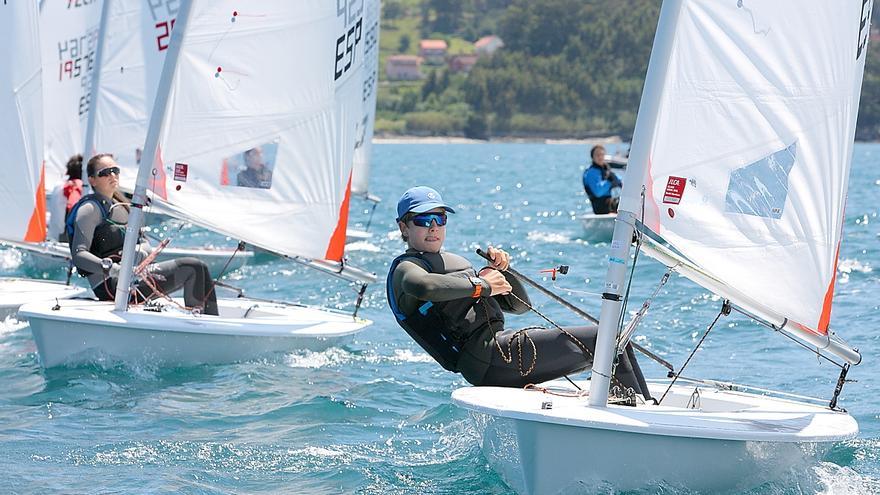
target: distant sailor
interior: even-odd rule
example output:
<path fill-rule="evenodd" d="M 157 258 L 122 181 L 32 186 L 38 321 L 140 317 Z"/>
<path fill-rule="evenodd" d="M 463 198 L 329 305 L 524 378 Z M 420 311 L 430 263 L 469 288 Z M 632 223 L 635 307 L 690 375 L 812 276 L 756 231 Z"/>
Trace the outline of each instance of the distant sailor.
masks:
<path fill-rule="evenodd" d="M 82 197 L 83 189 L 83 183 L 81 179 L 83 156 L 77 153 L 69 159 L 66 165 L 67 180 L 53 189 L 51 196 L 51 202 L 49 206 L 50 215 L 47 236 L 48 240 L 55 241 L 69 242 L 64 226 L 68 216 L 73 207 Z"/>
<path fill-rule="evenodd" d="M 510 263 L 510 255 L 501 249 L 487 248 L 492 264 L 477 271 L 464 257 L 441 251 L 445 238 L 448 215 L 455 210 L 444 202 L 437 190 L 419 185 L 405 192 L 397 204 L 398 225 L 408 250 L 392 262 L 387 281 L 387 298 L 398 323 L 426 351 L 447 370 L 460 373 L 471 384 L 480 385 L 520 387 L 530 383 L 535 384 L 585 370 L 592 365 L 597 327 L 569 327 L 564 329 L 533 327 L 516 330 L 504 328 L 504 313 L 525 314 L 531 303 L 522 284 L 506 271 Z M 643 378 L 631 350 L 622 355 L 615 376 L 618 383 L 641 394 Z"/>
<path fill-rule="evenodd" d="M 272 178 L 272 170 L 268 167 L 264 161 L 262 147 L 255 147 L 244 152 L 244 159 L 246 168 L 237 174 L 237 185 L 241 187 L 261 188 L 266 189 L 271 188 Z"/>
<path fill-rule="evenodd" d="M 611 169 L 605 158 L 606 150 L 602 145 L 597 145 L 592 148 L 590 153 L 592 162 L 590 167 L 583 172 L 583 183 L 584 189 L 590 201 L 595 214 L 617 213 L 619 193 L 623 183 Z"/>
<path fill-rule="evenodd" d="M 87 162 L 88 180 L 95 192 L 82 198 L 72 209 L 68 218 L 66 229 L 71 238 L 71 256 L 79 274 L 87 277 L 92 288 L 99 300 L 114 300 L 120 266 L 119 262 L 128 220 L 128 206 L 123 196 L 117 191 L 120 169 L 110 154 L 97 154 Z M 189 307 L 198 309 L 207 314 L 218 315 L 218 309 L 212 281 L 207 266 L 200 259 L 185 257 L 149 265 L 143 275 L 144 280 L 137 284 L 137 293 L 149 299 L 184 288 L 184 303 Z M 145 280 L 157 288 L 155 292 Z M 142 252 L 141 258 L 147 254 Z"/>

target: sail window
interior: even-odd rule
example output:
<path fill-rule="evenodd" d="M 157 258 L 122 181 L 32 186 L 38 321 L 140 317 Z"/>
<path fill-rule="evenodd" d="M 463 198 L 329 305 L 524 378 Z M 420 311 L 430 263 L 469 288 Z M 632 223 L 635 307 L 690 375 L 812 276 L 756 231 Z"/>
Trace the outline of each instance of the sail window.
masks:
<path fill-rule="evenodd" d="M 278 142 L 274 141 L 253 147 L 228 157 L 223 161 L 220 173 L 220 184 L 233 186 L 266 189 L 271 188 L 277 153 Z"/>
<path fill-rule="evenodd" d="M 776 219 L 781 218 L 789 189 L 789 174 L 795 162 L 797 150 L 797 141 L 788 147 L 773 153 L 745 166 L 731 172 L 726 198 L 725 210 L 730 213 L 736 213 Z"/>

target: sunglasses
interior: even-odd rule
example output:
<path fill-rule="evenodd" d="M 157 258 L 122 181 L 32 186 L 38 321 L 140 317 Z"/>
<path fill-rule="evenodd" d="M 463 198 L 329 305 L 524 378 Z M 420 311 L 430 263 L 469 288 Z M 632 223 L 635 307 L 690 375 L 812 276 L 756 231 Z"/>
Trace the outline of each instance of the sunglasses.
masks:
<path fill-rule="evenodd" d="M 432 222 L 436 223 L 437 226 L 444 226 L 447 222 L 447 216 L 443 213 L 422 213 L 414 216 L 410 219 L 415 226 L 424 227 L 430 227 Z"/>
<path fill-rule="evenodd" d="M 112 174 L 119 175 L 120 173 L 120 168 L 117 166 L 113 166 L 102 169 L 94 174 L 94 176 L 99 177 L 106 177 Z"/>

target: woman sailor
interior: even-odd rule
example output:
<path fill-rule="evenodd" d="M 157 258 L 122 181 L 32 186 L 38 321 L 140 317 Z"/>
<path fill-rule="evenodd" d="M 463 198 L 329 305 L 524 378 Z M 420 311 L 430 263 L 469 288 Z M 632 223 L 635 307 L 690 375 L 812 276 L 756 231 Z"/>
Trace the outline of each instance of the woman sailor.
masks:
<path fill-rule="evenodd" d="M 97 154 L 87 162 L 87 173 L 89 182 L 95 192 L 82 198 L 71 210 L 67 224 L 72 258 L 78 273 L 87 277 L 98 300 L 114 300 L 119 268 L 119 263 L 129 211 L 124 197 L 118 190 L 120 169 L 110 154 Z M 212 280 L 208 268 L 201 260 L 189 256 L 149 265 L 136 285 L 134 299 L 151 299 L 183 288 L 185 305 L 206 314 L 217 315 L 218 311 Z M 145 254 L 142 250 L 140 254 L 141 260 Z"/>

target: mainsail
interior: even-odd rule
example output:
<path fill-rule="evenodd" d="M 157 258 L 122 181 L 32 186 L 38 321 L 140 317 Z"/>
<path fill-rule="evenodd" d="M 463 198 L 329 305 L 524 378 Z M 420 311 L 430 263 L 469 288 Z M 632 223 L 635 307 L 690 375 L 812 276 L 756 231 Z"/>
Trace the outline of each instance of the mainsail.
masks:
<path fill-rule="evenodd" d="M 66 163 L 73 154 L 82 153 L 85 136 L 87 115 L 91 101 L 91 78 L 95 62 L 99 23 L 103 1 L 77 2 L 45 0 L 40 3 L 39 19 L 43 68 L 43 98 L 46 108 L 51 109 L 44 117 L 45 154 L 47 182 L 50 186 L 61 181 L 66 172 Z"/>
<path fill-rule="evenodd" d="M 664 2 L 629 161 L 628 178 L 619 209 L 634 213 L 646 225 L 718 284 L 708 288 L 761 314 L 770 314 L 811 334 L 827 335 L 843 223 L 846 194 L 870 21 L 871 0 L 793 0 L 768 2 L 753 0 L 681 0 Z"/>
<path fill-rule="evenodd" d="M 85 145 L 86 154 L 91 155 L 96 152 L 111 152 L 124 171 L 120 176 L 121 184 L 129 189 L 133 187 L 160 76 L 180 2 L 157 2 L 146 0 L 105 0 L 98 43 L 93 88 L 93 104 L 90 109 Z"/>
<path fill-rule="evenodd" d="M 280 0 L 236 1 L 195 0 L 181 4 L 157 95 L 133 201 L 141 205 L 146 187 L 179 213 L 181 218 L 280 254 L 315 259 L 341 260 L 345 237 L 346 203 L 356 137 L 355 124 L 360 117 L 363 70 L 363 4 L 359 2 L 330 3 L 318 0 L 290 2 Z M 119 287 L 126 287 L 132 259 L 124 257 Z M 136 207 L 128 230 L 138 229 L 139 211 Z M 129 240 L 138 236 L 128 231 L 125 251 L 129 252 Z"/>
<path fill-rule="evenodd" d="M 36 2 L 26 1 L 0 5 L 0 29 L 9 39 L 8 51 L 0 70 L 0 129 L 3 140 L 3 179 L 0 183 L 0 208 L 4 212 L 0 217 L 0 238 L 15 241 L 39 242 L 45 239 L 45 174 L 43 163 L 42 94 L 40 42 L 38 34 L 38 14 Z"/>
<path fill-rule="evenodd" d="M 362 100 L 363 113 L 362 118 L 358 123 L 358 137 L 355 151 L 351 190 L 352 194 L 370 197 L 369 185 L 370 164 L 376 112 L 376 104 L 379 76 L 379 62 L 380 0 L 364 0 L 364 70 Z"/>

